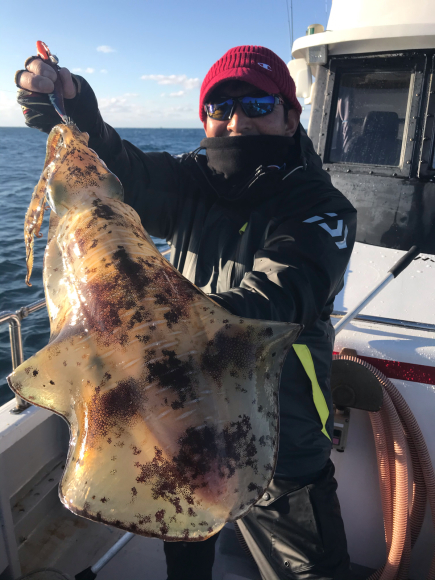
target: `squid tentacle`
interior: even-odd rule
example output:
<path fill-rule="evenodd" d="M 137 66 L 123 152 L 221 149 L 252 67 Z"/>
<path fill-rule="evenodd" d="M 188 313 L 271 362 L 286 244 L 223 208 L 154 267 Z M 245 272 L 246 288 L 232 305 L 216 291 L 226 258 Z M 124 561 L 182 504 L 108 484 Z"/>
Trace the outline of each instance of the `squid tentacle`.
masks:
<path fill-rule="evenodd" d="M 26 251 L 26 260 L 27 272 L 25 281 L 27 286 L 31 287 L 30 279 L 33 267 L 34 241 L 34 237 L 43 237 L 40 232 L 46 207 L 47 185 L 51 172 L 51 164 L 54 159 L 58 142 L 62 135 L 59 129 L 56 132 L 57 126 L 54 131 L 50 134 L 47 144 L 46 155 L 43 172 L 40 179 L 33 192 L 30 204 L 27 211 L 24 224 L 24 235 Z"/>

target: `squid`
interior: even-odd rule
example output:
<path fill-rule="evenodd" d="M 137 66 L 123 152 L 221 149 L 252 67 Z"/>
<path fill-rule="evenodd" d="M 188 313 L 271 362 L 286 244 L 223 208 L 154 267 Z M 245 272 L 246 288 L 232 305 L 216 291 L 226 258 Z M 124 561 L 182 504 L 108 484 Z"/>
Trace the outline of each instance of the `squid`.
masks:
<path fill-rule="evenodd" d="M 88 146 L 89 136 L 72 124 L 55 126 L 49 136 L 44 170 L 32 198 L 25 222 L 28 285 L 33 263 L 33 238 L 38 235 L 47 202 L 52 210 L 43 271 L 44 287 L 50 324 L 50 343 L 20 366 L 7 378 L 10 386 L 22 399 L 56 413 L 67 421 L 71 433 L 66 466 L 59 485 L 59 496 L 64 505 L 76 514 L 138 534 L 174 541 L 203 541 L 217 532 L 228 522 L 244 516 L 259 499 L 272 478 L 277 455 L 279 424 L 279 380 L 285 356 L 301 330 L 298 324 L 245 319 L 228 312 L 186 279 L 162 256 L 143 227 L 136 211 L 123 202 L 123 187 L 117 178 Z"/>

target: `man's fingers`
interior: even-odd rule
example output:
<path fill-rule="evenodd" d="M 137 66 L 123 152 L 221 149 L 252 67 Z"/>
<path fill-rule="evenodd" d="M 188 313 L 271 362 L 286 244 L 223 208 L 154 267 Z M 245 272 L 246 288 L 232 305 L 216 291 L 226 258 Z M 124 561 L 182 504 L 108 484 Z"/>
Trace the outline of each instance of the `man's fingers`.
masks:
<path fill-rule="evenodd" d="M 54 83 L 48 78 L 44 76 L 34 74 L 30 72 L 22 72 L 19 79 L 19 83 L 20 87 L 29 91 L 34 92 L 45 93 L 49 93 L 53 92 L 54 88 Z"/>
<path fill-rule="evenodd" d="M 27 71 L 22 72 L 19 78 L 19 83 L 20 87 L 31 92 L 50 93 L 54 90 L 54 83 L 57 79 L 57 75 L 54 69 L 49 65 L 45 63 L 39 58 L 32 58 L 32 60 L 27 59 L 26 66 Z"/>
<path fill-rule="evenodd" d="M 50 65 L 46 64 L 43 60 L 39 58 L 35 58 L 26 66 L 27 70 L 37 76 L 47 77 L 53 83 L 57 80 L 57 75 L 54 69 Z"/>
<path fill-rule="evenodd" d="M 19 77 L 19 84 L 21 88 L 34 92 L 45 93 L 45 94 L 53 92 L 54 88 L 54 84 L 57 78 L 57 73 L 52 67 L 39 58 L 35 57 L 26 61 L 26 70 L 21 73 Z M 65 68 L 61 68 L 58 72 L 62 82 L 64 95 L 65 99 L 73 99 L 76 95 L 76 88 L 69 70 Z"/>
<path fill-rule="evenodd" d="M 76 95 L 76 87 L 72 79 L 70 71 L 66 68 L 60 68 L 59 73 L 62 82 L 64 95 L 65 99 L 73 99 Z"/>

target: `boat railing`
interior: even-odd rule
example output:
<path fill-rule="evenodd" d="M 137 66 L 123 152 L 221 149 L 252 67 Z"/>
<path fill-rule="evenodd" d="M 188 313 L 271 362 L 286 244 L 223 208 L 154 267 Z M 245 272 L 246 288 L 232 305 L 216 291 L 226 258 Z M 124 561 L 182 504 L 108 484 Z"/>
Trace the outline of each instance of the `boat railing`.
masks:
<path fill-rule="evenodd" d="M 22 320 L 31 314 L 45 307 L 46 303 L 45 298 L 29 305 L 22 307 L 16 311 L 6 311 L 0 312 L 0 325 L 7 323 L 9 323 L 9 332 L 12 363 L 12 369 L 15 370 L 18 366 L 24 362 L 24 357 L 22 340 L 21 323 Z M 16 406 L 11 412 L 19 414 L 31 405 L 15 394 Z"/>
<path fill-rule="evenodd" d="M 45 299 L 43 299 L 20 308 L 16 311 L 6 311 L 0 312 L 0 325 L 9 323 L 9 330 L 12 364 L 13 371 L 24 362 L 24 358 L 21 327 L 21 321 L 26 318 L 31 314 L 45 307 L 46 303 Z M 424 323 L 359 314 L 354 320 L 365 323 L 379 324 L 423 331 L 435 332 L 435 324 L 428 324 Z M 16 407 L 11 410 L 12 413 L 19 414 L 31 405 L 15 394 L 16 403 Z M 335 318 L 341 318 L 347 313 L 334 311 L 331 316 Z"/>
<path fill-rule="evenodd" d="M 33 313 L 45 307 L 46 303 L 45 298 L 20 308 L 16 311 L 0 311 L 0 325 L 9 323 L 9 330 L 12 366 L 12 370 L 15 370 L 18 366 L 24 362 L 24 358 L 21 327 L 21 321 Z M 32 405 L 15 394 L 16 407 L 11 410 L 12 413 L 19 414 Z M 168 255 L 172 249 L 161 252 L 163 256 Z"/>

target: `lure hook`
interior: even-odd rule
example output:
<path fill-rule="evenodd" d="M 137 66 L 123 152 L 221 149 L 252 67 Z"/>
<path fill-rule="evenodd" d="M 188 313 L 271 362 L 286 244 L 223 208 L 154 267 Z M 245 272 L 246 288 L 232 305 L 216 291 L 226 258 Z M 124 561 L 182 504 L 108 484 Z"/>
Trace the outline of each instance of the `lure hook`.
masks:
<path fill-rule="evenodd" d="M 67 116 L 65 108 L 63 93 L 63 88 L 59 73 L 60 67 L 58 66 L 59 60 L 56 56 L 51 54 L 49 47 L 44 42 L 39 40 L 36 43 L 37 54 L 43 61 L 54 69 L 58 76 L 56 81 L 54 84 L 54 91 L 48 95 L 50 101 L 64 123 L 68 125 L 72 123 L 71 119 Z"/>

